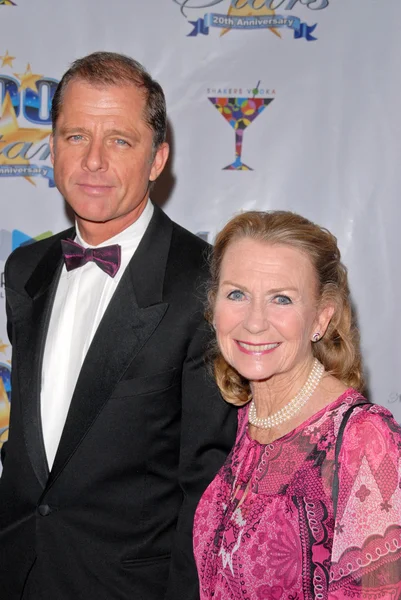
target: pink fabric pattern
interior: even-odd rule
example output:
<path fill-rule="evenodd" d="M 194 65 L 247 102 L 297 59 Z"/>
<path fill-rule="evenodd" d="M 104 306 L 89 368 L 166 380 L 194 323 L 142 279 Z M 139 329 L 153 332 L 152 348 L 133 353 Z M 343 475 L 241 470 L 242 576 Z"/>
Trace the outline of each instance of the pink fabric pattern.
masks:
<path fill-rule="evenodd" d="M 389 411 L 380 406 L 369 404 L 355 408 L 344 430 L 339 458 L 339 487 L 337 511 L 334 516 L 332 491 L 336 440 L 343 416 L 349 407 L 364 400 L 358 392 L 350 388 L 345 394 L 291 432 L 271 444 L 263 445 L 251 439 L 247 431 L 248 406 L 240 409 L 238 419 L 239 424 L 236 443 L 225 464 L 202 496 L 196 512 L 194 526 L 194 549 L 199 575 L 201 600 L 349 600 L 363 598 L 370 600 L 398 600 L 401 595 L 401 430 Z"/>

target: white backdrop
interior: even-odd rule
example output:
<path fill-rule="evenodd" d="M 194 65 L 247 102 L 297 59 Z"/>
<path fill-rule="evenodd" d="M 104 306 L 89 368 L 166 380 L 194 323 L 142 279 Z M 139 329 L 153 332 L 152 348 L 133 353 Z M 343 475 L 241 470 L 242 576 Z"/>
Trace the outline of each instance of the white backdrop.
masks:
<path fill-rule="evenodd" d="M 51 166 L 48 158 L 49 104 L 55 83 L 73 60 L 94 50 L 111 50 L 129 54 L 144 64 L 166 92 L 173 156 L 153 195 L 173 219 L 210 240 L 232 214 L 243 209 L 292 209 L 331 229 L 336 235 L 350 274 L 352 294 L 357 308 L 372 399 L 389 407 L 401 422 L 401 326 L 400 240 L 399 229 L 401 210 L 398 195 L 401 185 L 400 153 L 401 125 L 399 106 L 401 50 L 399 30 L 401 3 L 396 0 L 185 0 L 35 0 L 0 0 L 0 99 L 3 113 L 0 122 L 0 270 L 13 247 L 29 239 L 65 228 L 69 223 L 62 199 L 51 183 Z M 208 98 L 233 98 L 251 98 L 244 106 L 252 112 L 252 99 L 272 99 L 243 133 L 242 161 L 254 170 L 223 170 L 235 160 L 235 131 Z M 9 405 L 9 374 L 11 354 L 6 329 L 2 275 L 0 315 L 0 436 L 5 440 Z"/>

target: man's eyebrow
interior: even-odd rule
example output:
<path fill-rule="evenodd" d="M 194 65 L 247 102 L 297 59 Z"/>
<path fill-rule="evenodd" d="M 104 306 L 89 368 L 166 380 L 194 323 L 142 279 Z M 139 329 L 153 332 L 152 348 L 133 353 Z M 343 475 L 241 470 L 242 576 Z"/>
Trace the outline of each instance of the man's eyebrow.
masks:
<path fill-rule="evenodd" d="M 61 126 L 59 129 L 59 133 L 64 134 L 64 135 L 70 133 L 88 133 L 90 132 L 86 129 L 81 127 L 65 126 Z"/>
<path fill-rule="evenodd" d="M 76 127 L 66 125 L 68 126 L 60 126 L 59 133 L 63 135 L 74 134 L 91 134 L 90 130 L 83 127 Z M 118 136 L 137 139 L 139 136 L 135 130 L 131 129 L 124 130 L 118 129 L 113 129 L 103 132 L 107 135 L 116 135 Z"/>
<path fill-rule="evenodd" d="M 108 135 L 117 135 L 123 137 L 127 137 L 134 138 L 132 137 L 138 138 L 139 136 L 137 132 L 135 130 L 131 129 L 122 130 L 120 129 L 112 129 L 105 132 Z"/>

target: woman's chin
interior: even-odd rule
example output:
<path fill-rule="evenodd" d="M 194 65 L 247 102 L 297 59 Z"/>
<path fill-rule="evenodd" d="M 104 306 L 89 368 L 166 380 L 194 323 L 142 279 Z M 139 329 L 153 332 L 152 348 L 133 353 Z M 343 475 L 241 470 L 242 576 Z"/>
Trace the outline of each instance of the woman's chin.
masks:
<path fill-rule="evenodd" d="M 261 365 L 254 365 L 256 366 L 246 368 L 242 367 L 238 368 L 238 366 L 235 367 L 239 374 L 245 379 L 251 382 L 263 381 L 270 378 L 272 375 L 271 369 L 269 369 L 265 366 Z"/>

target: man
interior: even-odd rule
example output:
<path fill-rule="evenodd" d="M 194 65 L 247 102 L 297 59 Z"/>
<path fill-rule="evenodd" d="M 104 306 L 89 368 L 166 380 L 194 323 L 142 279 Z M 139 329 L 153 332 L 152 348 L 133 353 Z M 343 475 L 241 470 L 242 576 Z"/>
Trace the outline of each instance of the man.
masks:
<path fill-rule="evenodd" d="M 13 252 L 5 268 L 9 336 L 13 344 L 12 401 L 9 441 L 5 445 L 3 474 L 0 483 L 0 593 L 6 600 L 191 600 L 198 597 L 198 585 L 192 552 L 192 520 L 198 499 L 218 470 L 234 440 L 235 418 L 206 375 L 203 357 L 208 336 L 202 316 L 202 286 L 206 278 L 205 243 L 177 225 L 149 201 L 149 187 L 163 169 L 167 159 L 165 100 L 161 88 L 137 62 L 119 54 L 99 52 L 76 61 L 63 77 L 53 99 L 51 152 L 57 186 L 74 213 L 77 227 Z"/>

